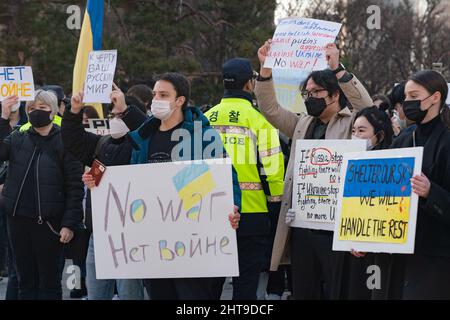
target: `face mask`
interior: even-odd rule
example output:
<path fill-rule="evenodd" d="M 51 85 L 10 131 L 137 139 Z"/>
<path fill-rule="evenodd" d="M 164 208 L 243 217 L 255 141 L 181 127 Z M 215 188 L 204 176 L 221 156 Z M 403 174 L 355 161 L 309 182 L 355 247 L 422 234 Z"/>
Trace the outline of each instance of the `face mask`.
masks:
<path fill-rule="evenodd" d="M 306 109 L 308 114 L 314 117 L 319 117 L 323 112 L 327 106 L 326 102 L 324 98 L 319 98 L 309 97 L 305 102 Z"/>
<path fill-rule="evenodd" d="M 157 118 L 161 120 L 167 120 L 171 116 L 175 109 L 171 109 L 169 101 L 155 100 L 153 100 L 151 106 L 151 113 Z"/>
<path fill-rule="evenodd" d="M 35 110 L 29 113 L 28 112 L 28 117 L 31 124 L 34 128 L 39 128 L 44 127 L 48 125 L 52 122 L 53 118 L 50 118 L 51 112 L 52 111 L 39 110 Z"/>
<path fill-rule="evenodd" d="M 360 138 L 354 135 L 353 134 L 351 140 L 365 140 L 366 142 L 366 150 L 369 151 L 373 149 L 376 145 L 373 145 L 372 140 L 372 138 L 366 139 Z"/>
<path fill-rule="evenodd" d="M 416 124 L 420 124 L 426 116 L 429 109 L 425 110 L 421 110 L 421 103 L 430 97 L 432 96 L 430 94 L 430 96 L 422 100 L 405 100 L 402 105 L 403 109 L 403 111 L 408 119 L 415 122 Z"/>
<path fill-rule="evenodd" d="M 116 118 L 114 118 L 109 121 L 110 129 L 110 134 L 113 139 L 118 139 L 124 136 L 130 131 L 122 119 Z"/>

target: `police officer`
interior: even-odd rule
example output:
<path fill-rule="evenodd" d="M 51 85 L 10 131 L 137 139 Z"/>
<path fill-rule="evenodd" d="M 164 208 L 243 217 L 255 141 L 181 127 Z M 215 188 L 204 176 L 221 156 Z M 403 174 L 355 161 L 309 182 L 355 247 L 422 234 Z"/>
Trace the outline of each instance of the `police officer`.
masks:
<path fill-rule="evenodd" d="M 225 91 L 222 101 L 206 113 L 212 127 L 219 131 L 226 151 L 232 160 L 238 175 L 239 184 L 242 192 L 242 205 L 240 226 L 237 232 L 240 276 L 233 279 L 233 300 L 256 300 L 256 293 L 260 273 L 263 269 L 269 244 L 270 223 L 268 203 L 279 203 L 283 192 L 284 162 L 277 130 L 254 108 L 252 94 L 255 77 L 249 59 L 235 58 L 224 63 L 222 72 Z"/>

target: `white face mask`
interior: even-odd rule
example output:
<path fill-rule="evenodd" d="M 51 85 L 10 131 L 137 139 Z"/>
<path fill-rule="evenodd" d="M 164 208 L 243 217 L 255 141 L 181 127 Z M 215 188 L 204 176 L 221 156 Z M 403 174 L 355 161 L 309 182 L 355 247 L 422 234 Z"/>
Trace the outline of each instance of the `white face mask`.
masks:
<path fill-rule="evenodd" d="M 130 131 L 122 119 L 116 118 L 114 118 L 109 121 L 110 131 L 111 137 L 114 139 L 118 139 L 124 136 Z"/>
<path fill-rule="evenodd" d="M 169 101 L 155 100 L 153 100 L 151 106 L 151 112 L 153 116 L 163 121 L 169 119 L 172 114 L 174 111 L 174 109 L 171 109 Z"/>
<path fill-rule="evenodd" d="M 368 139 L 360 138 L 354 135 L 353 134 L 351 140 L 365 140 L 366 142 L 366 149 L 367 151 L 372 150 L 375 146 L 374 144 L 373 146 L 372 139 L 370 138 Z"/>

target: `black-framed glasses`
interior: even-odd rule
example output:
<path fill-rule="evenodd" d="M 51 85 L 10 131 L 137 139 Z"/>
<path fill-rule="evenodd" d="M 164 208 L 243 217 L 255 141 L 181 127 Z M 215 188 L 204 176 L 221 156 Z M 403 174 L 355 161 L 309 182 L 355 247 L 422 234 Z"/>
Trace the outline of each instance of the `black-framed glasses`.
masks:
<path fill-rule="evenodd" d="M 114 118 L 119 118 L 119 119 L 123 118 L 124 114 L 124 112 L 118 113 L 116 113 L 110 112 L 107 116 L 108 119 L 110 120 Z"/>
<path fill-rule="evenodd" d="M 325 89 L 318 89 L 320 90 L 315 90 L 309 91 L 305 90 L 301 92 L 301 95 L 304 100 L 305 100 L 311 97 L 317 98 L 318 97 L 318 93 L 325 91 L 328 91 Z"/>

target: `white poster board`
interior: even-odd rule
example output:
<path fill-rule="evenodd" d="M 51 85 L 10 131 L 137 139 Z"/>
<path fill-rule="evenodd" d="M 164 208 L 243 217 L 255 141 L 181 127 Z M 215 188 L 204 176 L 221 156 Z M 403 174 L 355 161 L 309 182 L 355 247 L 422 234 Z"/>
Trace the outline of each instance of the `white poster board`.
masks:
<path fill-rule="evenodd" d="M 108 167 L 98 187 L 92 190 L 92 204 L 96 273 L 98 279 L 111 279 L 218 277 L 239 276 L 236 233 L 230 226 L 228 215 L 233 212 L 232 170 L 230 162 L 226 163 L 222 160 L 148 164 Z"/>
<path fill-rule="evenodd" d="M 84 92 L 83 103 L 111 103 L 110 96 L 112 89 L 112 85 L 114 77 L 117 60 L 117 50 L 101 50 L 97 51 L 90 51 L 88 58 L 88 62 L 84 87 Z"/>
<path fill-rule="evenodd" d="M 292 227 L 333 231 L 334 227 L 335 215 L 338 204 L 338 195 L 340 187 L 340 179 L 343 154 L 347 152 L 362 151 L 366 149 L 366 140 L 297 140 L 296 145 L 296 154 L 295 158 L 292 207 L 296 212 L 296 218 L 291 224 Z"/>
<path fill-rule="evenodd" d="M 9 96 L 16 95 L 18 96 L 20 101 L 34 101 L 35 92 L 32 68 L 28 66 L 12 66 L 10 67 L 0 67 L 0 101 L 2 101 Z"/>
<path fill-rule="evenodd" d="M 325 52 L 325 46 L 329 43 L 334 43 L 341 27 L 341 23 L 305 18 L 287 18 L 280 21 L 273 36 L 271 49 L 265 61 L 265 68 L 293 69 L 299 71 L 309 71 L 322 70 L 327 68 Z"/>
<path fill-rule="evenodd" d="M 415 175 L 420 175 L 422 168 L 423 147 L 352 153 L 345 154 L 343 163 L 341 185 L 338 201 L 338 207 L 334 232 L 333 251 L 349 251 L 353 250 L 363 252 L 404 253 L 409 254 L 414 253 L 418 200 L 418 196 L 412 192 L 410 179 Z"/>

